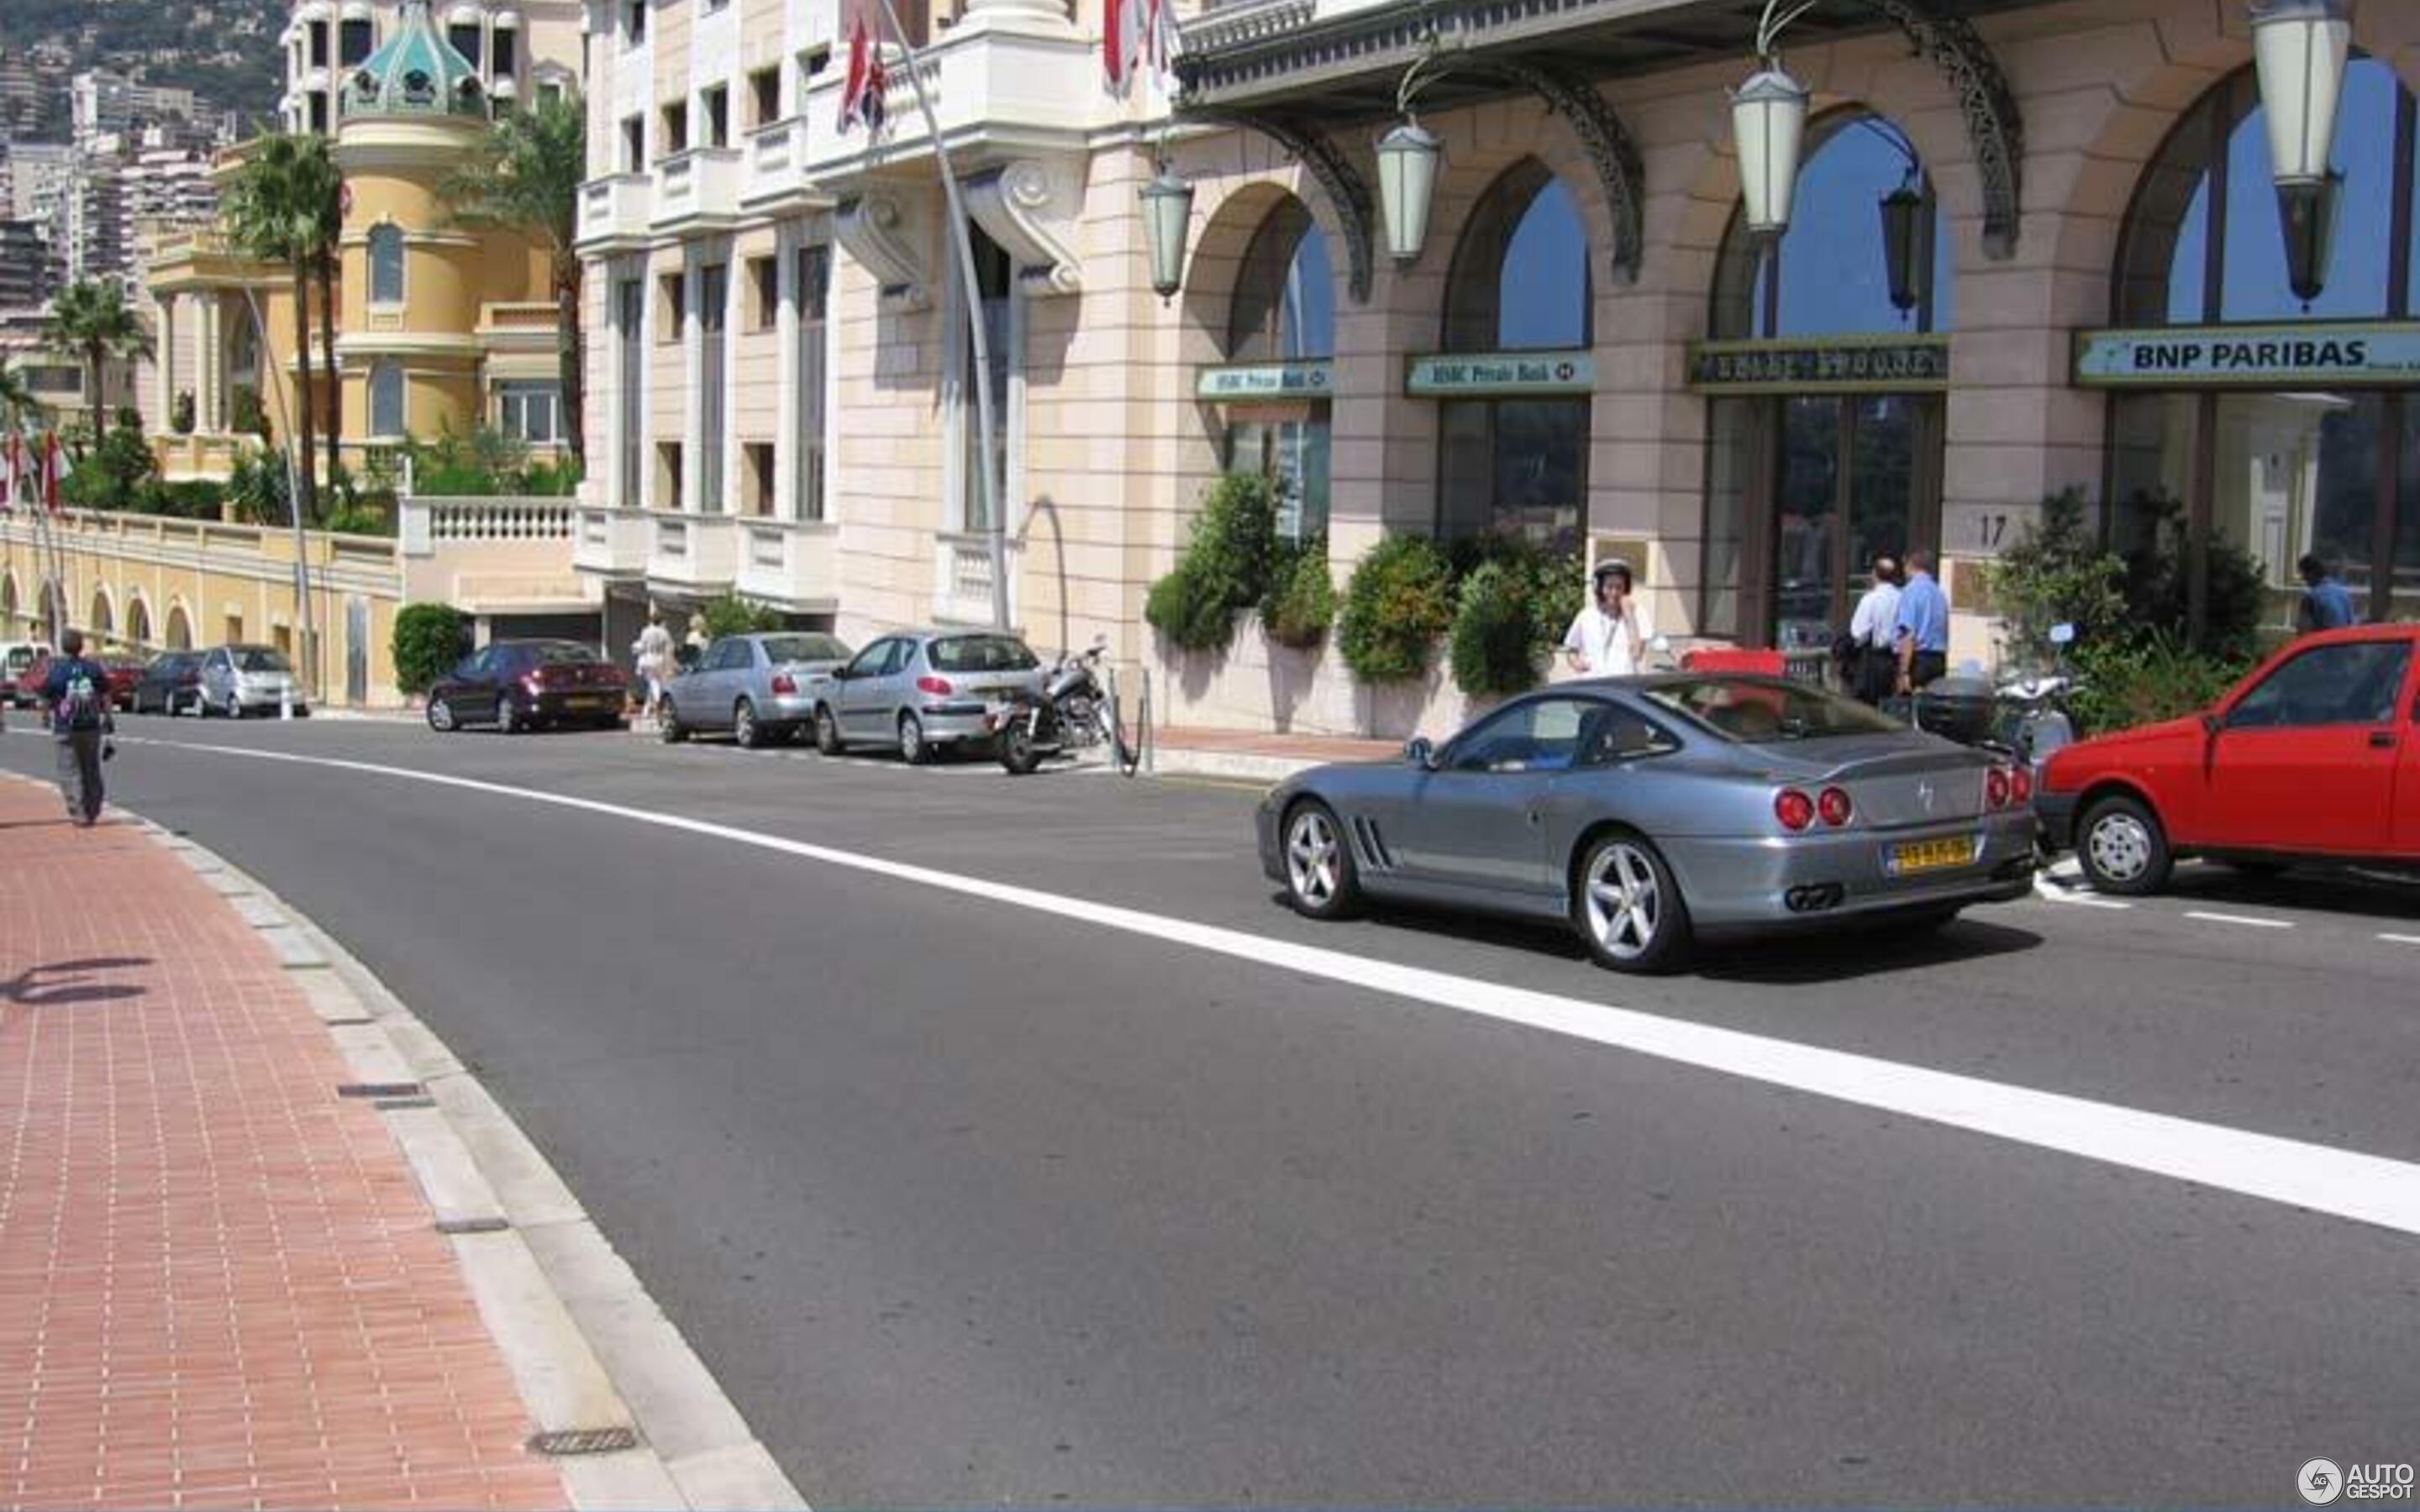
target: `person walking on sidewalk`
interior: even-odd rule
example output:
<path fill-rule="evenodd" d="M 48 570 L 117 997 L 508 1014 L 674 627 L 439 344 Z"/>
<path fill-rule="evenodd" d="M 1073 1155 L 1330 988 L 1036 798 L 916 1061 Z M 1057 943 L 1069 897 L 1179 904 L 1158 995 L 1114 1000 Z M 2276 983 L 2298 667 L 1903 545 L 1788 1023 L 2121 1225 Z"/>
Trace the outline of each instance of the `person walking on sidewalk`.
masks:
<path fill-rule="evenodd" d="M 1898 561 L 1886 552 L 1876 555 L 1872 563 L 1872 585 L 1855 607 L 1847 638 L 1850 648 L 1842 669 L 1854 696 L 1877 706 L 1891 693 L 1895 665 L 1895 643 L 1900 591 Z"/>
<path fill-rule="evenodd" d="M 85 643 L 82 631 L 69 627 L 60 638 L 60 656 L 54 661 L 39 695 L 48 711 L 57 752 L 58 779 L 70 819 L 82 828 L 97 824 L 104 802 L 103 761 L 114 752 L 107 739 L 114 731 L 105 667 L 82 656 Z"/>
<path fill-rule="evenodd" d="M 674 646 L 671 635 L 662 623 L 662 612 L 660 607 L 651 607 L 647 624 L 633 645 L 636 669 L 644 691 L 644 714 L 651 720 L 660 722 L 664 684 L 668 677 L 673 659 Z"/>

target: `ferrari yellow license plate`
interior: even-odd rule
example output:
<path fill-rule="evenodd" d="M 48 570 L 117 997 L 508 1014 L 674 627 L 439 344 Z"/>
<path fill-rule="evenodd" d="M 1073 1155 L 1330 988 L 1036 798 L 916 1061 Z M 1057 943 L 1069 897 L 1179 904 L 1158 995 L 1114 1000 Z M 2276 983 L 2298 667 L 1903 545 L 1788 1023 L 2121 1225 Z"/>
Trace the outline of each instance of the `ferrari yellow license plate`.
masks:
<path fill-rule="evenodd" d="M 1975 859 L 1976 842 L 1974 837 L 1956 837 L 1900 845 L 1894 848 L 1888 856 L 1887 869 L 1891 875 L 1900 876 L 1966 866 Z"/>

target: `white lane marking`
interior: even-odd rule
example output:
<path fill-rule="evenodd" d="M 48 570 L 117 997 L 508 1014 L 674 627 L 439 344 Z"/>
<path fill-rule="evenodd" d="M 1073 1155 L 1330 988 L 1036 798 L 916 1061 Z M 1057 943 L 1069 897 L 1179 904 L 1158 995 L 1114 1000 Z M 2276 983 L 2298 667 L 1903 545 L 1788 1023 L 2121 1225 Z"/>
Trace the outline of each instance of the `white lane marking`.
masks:
<path fill-rule="evenodd" d="M 2036 872 L 2034 879 L 2034 892 L 2040 898 L 2065 904 L 2122 911 L 2132 908 L 2132 903 L 2123 901 L 2102 898 L 2086 891 L 2073 890 L 2054 882 L 2043 872 Z"/>
<path fill-rule="evenodd" d="M 2197 911 L 2186 911 L 2183 916 L 2188 918 L 2210 922 L 2247 927 L 2283 930 L 2296 927 L 2291 921 L 2250 916 Z"/>
<path fill-rule="evenodd" d="M 2382 941 L 2397 944 L 2420 946 L 2420 935 L 2412 935 L 2397 933 L 2381 933 L 2376 937 Z"/>
<path fill-rule="evenodd" d="M 200 744 L 144 741 L 175 749 L 361 773 L 590 813 L 730 842 L 1045 914 L 1680 1063 L 2139 1171 L 2420 1234 L 2420 1165 L 1621 1009 L 922 867 L 700 820 L 477 779 L 356 761 Z"/>

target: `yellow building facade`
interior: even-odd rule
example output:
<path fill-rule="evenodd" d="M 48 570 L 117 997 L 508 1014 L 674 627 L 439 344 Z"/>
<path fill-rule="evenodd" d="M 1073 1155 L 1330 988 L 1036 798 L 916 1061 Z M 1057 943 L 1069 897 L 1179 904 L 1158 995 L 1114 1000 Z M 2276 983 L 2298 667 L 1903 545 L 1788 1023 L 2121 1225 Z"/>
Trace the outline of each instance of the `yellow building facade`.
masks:
<path fill-rule="evenodd" d="M 192 429 L 163 428 L 156 440 L 163 473 L 171 481 L 226 478 L 237 452 L 263 424 L 277 438 L 292 434 L 306 393 L 319 435 L 333 423 L 353 471 L 405 444 L 492 426 L 546 452 L 564 442 L 556 353 L 557 321 L 548 253 L 520 234 L 460 226 L 443 186 L 479 149 L 498 103 L 490 81 L 439 33 L 425 0 L 405 0 L 383 44 L 338 81 L 334 153 L 346 188 L 335 319 L 339 383 L 332 393 L 323 375 L 319 298 L 313 291 L 311 352 L 297 353 L 291 270 L 240 256 L 215 227 L 164 241 L 155 252 L 147 283 L 157 310 L 156 413 L 172 414 L 192 395 Z M 240 170 L 246 146 L 224 156 L 217 171 L 222 186 Z"/>

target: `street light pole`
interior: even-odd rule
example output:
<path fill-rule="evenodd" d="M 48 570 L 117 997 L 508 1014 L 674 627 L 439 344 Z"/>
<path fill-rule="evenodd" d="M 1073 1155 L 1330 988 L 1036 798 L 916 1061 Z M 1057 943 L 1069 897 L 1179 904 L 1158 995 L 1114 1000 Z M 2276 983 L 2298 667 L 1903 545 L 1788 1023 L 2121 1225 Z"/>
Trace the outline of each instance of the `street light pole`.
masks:
<path fill-rule="evenodd" d="M 1006 559 L 1005 512 L 994 466 L 996 424 L 991 388 L 989 351 L 969 218 L 940 127 L 921 76 L 918 52 L 908 42 L 892 0 L 879 0 L 883 19 L 905 55 L 907 71 L 937 160 L 952 229 L 960 295 L 967 316 L 974 364 L 981 497 L 988 523 L 988 548 L 995 627 L 1005 631 L 1011 625 Z"/>
<path fill-rule="evenodd" d="M 297 617 L 300 623 L 302 662 L 305 665 L 305 696 L 312 704 L 319 703 L 322 689 L 318 675 L 318 648 L 312 630 L 307 558 L 307 538 L 301 514 L 302 493 L 294 453 L 295 432 L 282 389 L 274 381 L 267 385 L 276 405 L 288 485 L 288 500 L 295 551 L 294 577 Z M 264 356 L 273 352 L 256 288 L 245 287 L 246 307 L 254 324 L 256 347 Z M 308 353 L 302 353 L 299 362 L 303 382 L 308 382 Z"/>

